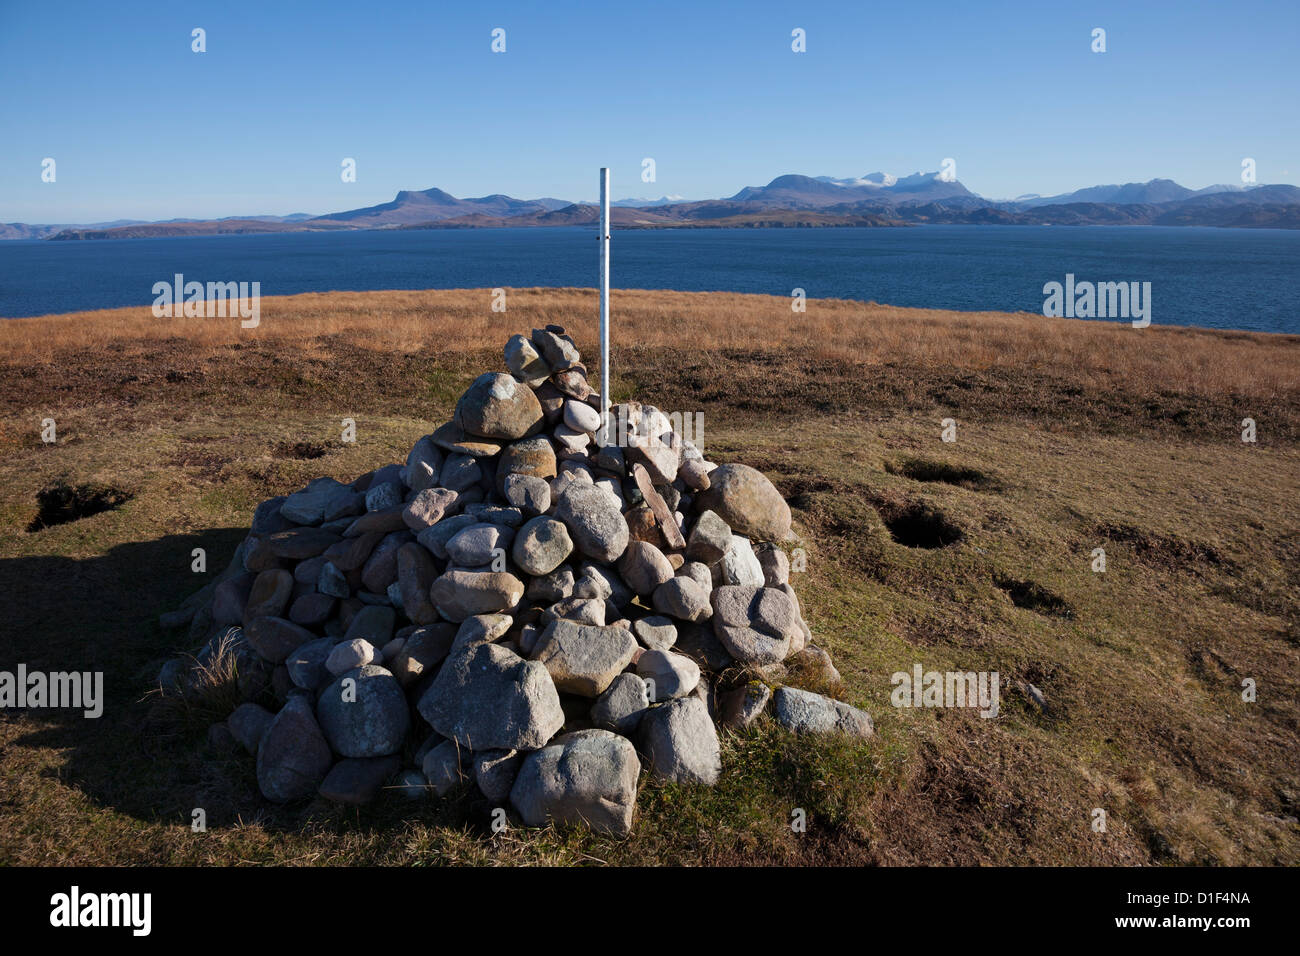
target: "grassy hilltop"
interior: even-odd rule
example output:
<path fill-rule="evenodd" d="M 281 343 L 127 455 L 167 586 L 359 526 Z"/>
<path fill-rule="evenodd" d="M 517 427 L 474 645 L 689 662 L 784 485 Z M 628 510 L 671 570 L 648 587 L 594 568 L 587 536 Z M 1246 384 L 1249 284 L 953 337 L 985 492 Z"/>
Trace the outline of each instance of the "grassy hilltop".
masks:
<path fill-rule="evenodd" d="M 404 456 L 415 440 L 445 419 L 474 375 L 499 368 L 507 336 L 551 321 L 567 326 L 590 361 L 597 355 L 594 292 L 570 289 L 509 290 L 506 314 L 491 313 L 491 290 L 310 294 L 262 300 L 261 327 L 241 330 L 238 319 L 154 319 L 148 307 L 0 321 L 0 669 L 104 670 L 107 707 L 99 721 L 68 711 L 0 712 L 0 863 L 559 863 L 1300 864 L 1300 337 L 920 310 L 820 299 L 793 315 L 787 298 L 717 293 L 615 292 L 614 398 L 638 397 L 668 411 L 703 412 L 706 455 L 763 468 L 790 501 L 809 566 L 792 578 L 817 642 L 829 650 L 844 678 L 842 697 L 872 713 L 878 734 L 868 742 L 798 739 L 767 726 L 749 735 L 722 734 L 724 777 L 713 790 L 643 782 L 634 834 L 624 841 L 572 831 L 488 830 L 486 809 L 470 795 L 413 806 L 391 798 L 359 813 L 322 803 L 276 809 L 258 796 L 251 759 L 208 750 L 205 714 L 162 707 L 146 693 L 162 661 L 185 647 L 184 632 L 163 632 L 156 618 L 225 568 L 259 501 L 328 474 L 344 480 Z M 996 720 L 957 710 L 892 708 L 890 675 L 920 663 L 927 670 L 990 670 L 1043 691 L 1045 710 L 1023 691 L 1007 691 Z M 54 525 L 61 502 L 39 493 L 60 483 L 81 488 L 71 507 L 107 506 L 96 514 Z M 208 833 L 190 832 L 192 808 L 207 810 Z M 194 547 L 208 550 L 208 573 L 189 570 Z M 790 831 L 792 809 L 807 811 L 808 833 Z M 341 443 L 342 418 L 356 420 L 357 443 Z M 44 418 L 56 419 L 58 443 L 41 443 Z M 939 440 L 944 418 L 957 421 L 957 442 Z M 1240 441 L 1245 417 L 1257 422 L 1258 442 Z M 1107 811 L 1107 832 L 1092 832 L 1092 809 Z M 1090 570 L 1096 547 L 1106 548 L 1107 572 Z M 1258 688 L 1254 703 L 1241 699 L 1245 679 Z"/>

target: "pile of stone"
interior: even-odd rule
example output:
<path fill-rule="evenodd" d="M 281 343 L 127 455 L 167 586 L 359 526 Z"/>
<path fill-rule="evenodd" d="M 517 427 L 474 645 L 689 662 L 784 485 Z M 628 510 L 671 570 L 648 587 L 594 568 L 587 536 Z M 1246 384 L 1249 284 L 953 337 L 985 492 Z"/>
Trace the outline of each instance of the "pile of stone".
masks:
<path fill-rule="evenodd" d="M 841 702 L 782 683 L 794 671 L 825 688 L 839 681 L 828 655 L 814 645 L 790 581 L 791 510 L 763 474 L 743 464 L 713 464 L 657 408 L 632 402 L 612 407 L 606 430 L 578 351 L 560 326 L 510 338 L 503 372 L 483 374 L 460 397 L 453 419 L 418 441 L 403 464 L 389 464 L 346 484 L 327 477 L 260 505 L 229 569 L 164 623 L 189 626 L 201 649 L 190 658 L 169 661 L 159 678 L 165 694 L 192 694 L 217 659 L 234 660 L 242 703 L 211 733 L 254 754 L 261 793 L 277 803 L 319 796 L 344 804 L 363 804 L 390 790 L 418 799 L 470 784 L 525 824 L 578 823 L 617 834 L 630 831 L 642 769 L 657 779 L 712 785 L 722 772 L 716 723 L 744 730 L 767 711 L 792 731 L 872 734 L 870 716 Z"/>

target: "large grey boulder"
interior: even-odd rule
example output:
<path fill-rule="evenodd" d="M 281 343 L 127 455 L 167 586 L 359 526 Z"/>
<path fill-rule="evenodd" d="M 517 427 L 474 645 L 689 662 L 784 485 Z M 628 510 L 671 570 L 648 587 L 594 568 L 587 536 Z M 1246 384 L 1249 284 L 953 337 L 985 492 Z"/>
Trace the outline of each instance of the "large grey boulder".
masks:
<path fill-rule="evenodd" d="M 473 754 L 472 765 L 475 782 L 485 797 L 495 805 L 503 805 L 508 801 L 510 793 L 524 757 L 523 753 L 513 750 L 490 750 Z"/>
<path fill-rule="evenodd" d="M 648 691 L 645 681 L 635 674 L 626 672 L 618 675 L 596 701 L 590 712 L 591 721 L 601 727 L 612 730 L 625 736 L 631 736 L 650 705 Z"/>
<path fill-rule="evenodd" d="M 332 478 L 322 477 L 312 481 L 303 489 L 288 496 L 280 506 L 279 513 L 285 519 L 299 525 L 319 525 L 323 519 L 327 507 L 338 497 L 351 494 L 351 487 L 341 483 Z"/>
<path fill-rule="evenodd" d="M 611 563 L 620 557 L 629 543 L 629 529 L 616 498 L 601 488 L 574 480 L 560 494 L 555 506 L 554 516 L 566 525 L 577 549 L 584 555 L 600 562 Z"/>
<path fill-rule="evenodd" d="M 291 696 L 264 733 L 257 751 L 256 769 L 259 788 L 265 797 L 279 804 L 312 796 L 325 778 L 333 762 L 331 750 L 314 716 L 309 700 L 304 695 L 296 694 Z"/>
<path fill-rule="evenodd" d="M 774 715 L 782 726 L 800 733 L 841 733 L 864 738 L 871 737 L 875 730 L 869 714 L 840 701 L 795 688 L 783 686 L 776 690 L 773 703 Z"/>
<path fill-rule="evenodd" d="M 626 628 L 614 626 L 592 626 L 561 619 L 552 621 L 541 634 L 531 656 L 545 666 L 558 690 L 590 698 L 598 697 L 609 685 L 612 680 L 630 664 L 638 648 L 634 637 Z"/>
<path fill-rule="evenodd" d="M 418 703 L 419 713 L 440 735 L 455 740 L 468 750 L 512 749 L 533 750 L 542 746 L 563 726 L 564 716 L 556 688 L 545 666 L 537 661 L 526 661 L 504 646 L 489 643 L 474 645 L 448 658 Z"/>
<path fill-rule="evenodd" d="M 684 655 L 665 650 L 651 650 L 643 652 L 636 662 L 636 674 L 653 687 L 651 699 L 656 702 L 685 696 L 694 690 L 700 679 L 701 673 L 699 665 L 692 659 Z"/>
<path fill-rule="evenodd" d="M 514 562 L 526 573 L 533 576 L 541 576 L 549 574 L 561 565 L 573 551 L 573 543 L 566 525 L 558 520 L 545 516 L 537 516 L 525 523 L 514 540 L 512 554 Z"/>
<path fill-rule="evenodd" d="M 524 584 L 519 578 L 507 572 L 452 569 L 437 578 L 431 588 L 431 598 L 444 619 L 458 623 L 471 616 L 501 612 L 518 605 L 524 594 Z"/>
<path fill-rule="evenodd" d="M 736 660 L 753 665 L 780 663 L 790 653 L 792 642 L 802 638 L 797 608 L 786 593 L 779 589 L 756 586 L 722 586 L 714 590 L 712 597 L 714 631 L 719 640 Z"/>
<path fill-rule="evenodd" d="M 455 413 L 455 423 L 470 435 L 503 440 L 516 440 L 531 434 L 541 427 L 543 420 L 542 408 L 532 389 L 505 373 L 486 373 L 476 379 L 458 402 Z"/>
<path fill-rule="evenodd" d="M 642 718 L 639 729 L 642 753 L 646 756 L 651 772 L 656 778 L 669 781 L 713 785 L 721 773 L 720 747 L 713 722 L 709 716 L 707 704 L 699 696 L 688 696 L 651 708 Z"/>
<path fill-rule="evenodd" d="M 379 793 L 385 781 L 398 771 L 401 762 L 397 756 L 362 758 L 346 758 L 335 764 L 319 787 L 319 794 L 332 802 L 349 805 L 364 805 L 373 801 Z"/>
<path fill-rule="evenodd" d="M 781 542 L 789 538 L 792 518 L 789 507 L 775 486 L 758 470 L 744 464 L 723 464 L 709 473 L 710 487 L 698 493 L 697 504 L 699 508 L 712 510 L 727 523 L 734 532 L 758 541 Z"/>
<path fill-rule="evenodd" d="M 374 757 L 396 753 L 401 749 L 410 726 L 410 716 L 405 696 L 392 674 L 382 667 L 368 664 L 343 673 L 323 691 L 316 707 L 322 731 L 334 751 L 345 757 Z"/>
<path fill-rule="evenodd" d="M 541 826 L 550 821 L 560 824 L 583 825 L 597 831 L 621 836 L 630 832 L 634 813 L 640 764 L 635 748 L 628 739 L 605 730 L 591 729 L 563 735 L 552 744 L 527 756 L 523 761 L 510 794 L 510 801 L 528 826 Z"/>

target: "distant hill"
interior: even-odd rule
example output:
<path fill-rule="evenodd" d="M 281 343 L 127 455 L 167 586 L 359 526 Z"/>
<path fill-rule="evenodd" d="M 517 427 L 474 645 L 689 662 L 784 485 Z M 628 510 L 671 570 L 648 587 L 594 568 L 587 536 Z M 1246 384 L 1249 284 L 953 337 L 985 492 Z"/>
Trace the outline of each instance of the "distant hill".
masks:
<path fill-rule="evenodd" d="M 628 199 L 611 202 L 613 222 L 620 228 L 770 228 L 856 226 L 888 227 L 921 224 L 1195 225 L 1240 228 L 1297 228 L 1300 187 L 1284 184 L 1249 186 L 1216 185 L 1195 191 L 1168 179 L 1095 186 L 1056 196 L 1023 195 L 1011 201 L 989 200 L 931 171 L 903 177 L 877 172 L 851 178 L 813 177 L 791 174 L 778 176 L 765 185 L 745 187 L 729 198 L 688 201 L 674 196 L 642 200 Z M 249 216 L 213 220 L 127 221 L 79 226 L 0 224 L 0 238 L 102 239 L 365 229 L 395 229 L 537 227 L 588 225 L 598 220 L 597 206 L 551 198 L 518 199 L 502 194 L 462 199 L 437 188 L 398 192 L 391 202 L 321 215 Z"/>

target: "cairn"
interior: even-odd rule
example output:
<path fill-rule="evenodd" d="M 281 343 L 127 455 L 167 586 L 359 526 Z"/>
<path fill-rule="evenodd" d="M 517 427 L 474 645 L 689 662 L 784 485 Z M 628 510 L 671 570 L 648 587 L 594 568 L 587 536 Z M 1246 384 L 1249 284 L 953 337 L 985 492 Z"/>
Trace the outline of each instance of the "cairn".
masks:
<path fill-rule="evenodd" d="M 345 484 L 327 477 L 260 504 L 228 570 L 164 621 L 189 627 L 199 652 L 167 662 L 159 679 L 164 694 L 194 694 L 200 674 L 219 656 L 231 661 L 241 702 L 214 731 L 255 755 L 259 789 L 279 804 L 319 796 L 344 804 L 366 804 L 388 790 L 419 800 L 470 783 L 525 825 L 578 824 L 619 835 L 631 831 L 641 770 L 658 779 L 712 785 L 722 771 L 716 724 L 743 731 L 767 712 L 794 732 L 872 734 L 870 716 L 837 700 L 782 683 L 793 672 L 833 688 L 840 678 L 827 654 L 815 645 L 790 581 L 791 509 L 766 476 L 744 464 L 715 464 L 656 407 L 630 402 L 610 408 L 608 443 L 598 446 L 603 420 L 578 351 L 560 326 L 511 337 L 504 350 L 505 368 L 477 377 L 457 403 L 454 418 L 417 442 L 403 464 L 388 464 Z"/>

